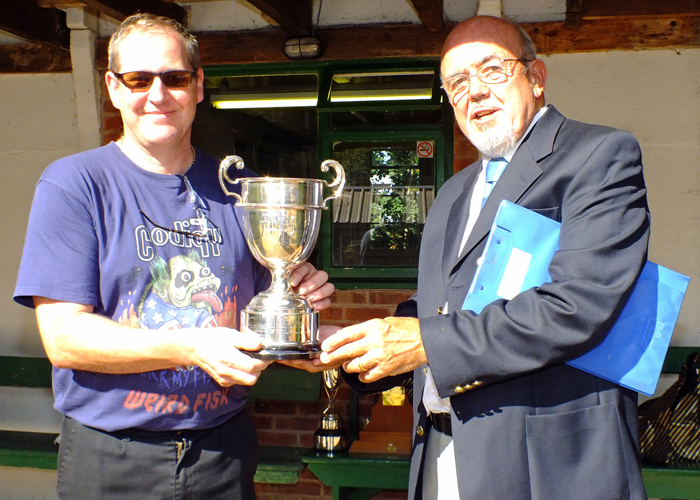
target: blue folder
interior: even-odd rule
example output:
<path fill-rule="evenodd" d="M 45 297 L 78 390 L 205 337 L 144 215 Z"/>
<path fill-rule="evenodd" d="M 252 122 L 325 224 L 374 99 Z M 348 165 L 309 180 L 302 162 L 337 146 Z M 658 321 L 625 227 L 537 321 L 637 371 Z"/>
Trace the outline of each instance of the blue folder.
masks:
<path fill-rule="evenodd" d="M 654 263 L 647 262 L 621 314 L 603 342 L 586 354 L 567 363 L 577 368 L 649 396 L 653 395 L 689 281 L 688 277 Z M 479 314 L 491 301 L 503 298 L 509 300 L 521 292 L 552 280 L 547 269 L 558 246 L 560 223 L 525 208 L 504 200 L 500 205 L 490 233 L 484 253 L 462 308 Z"/>

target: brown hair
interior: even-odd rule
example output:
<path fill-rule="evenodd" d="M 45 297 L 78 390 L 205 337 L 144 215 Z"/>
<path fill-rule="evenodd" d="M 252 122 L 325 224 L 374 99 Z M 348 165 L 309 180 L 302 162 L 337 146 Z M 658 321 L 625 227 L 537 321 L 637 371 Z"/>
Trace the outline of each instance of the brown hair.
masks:
<path fill-rule="evenodd" d="M 199 69 L 201 63 L 200 58 L 197 39 L 186 28 L 176 21 L 172 19 L 147 13 L 140 13 L 127 17 L 115 33 L 111 36 L 108 48 L 108 69 L 116 73 L 120 68 L 120 63 L 118 49 L 121 42 L 129 35 L 135 31 L 143 32 L 152 31 L 164 33 L 171 32 L 179 36 L 185 47 L 186 57 L 193 71 Z"/>

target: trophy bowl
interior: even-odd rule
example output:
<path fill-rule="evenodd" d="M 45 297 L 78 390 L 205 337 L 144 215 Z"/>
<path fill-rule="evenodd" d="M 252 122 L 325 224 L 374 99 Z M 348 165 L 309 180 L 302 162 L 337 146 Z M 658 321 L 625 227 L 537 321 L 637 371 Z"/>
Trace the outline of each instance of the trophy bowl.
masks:
<path fill-rule="evenodd" d="M 289 278 L 292 271 L 306 261 L 314 247 L 318 236 L 321 210 L 327 208 L 326 201 L 340 196 L 345 183 L 345 174 L 341 165 L 332 159 L 322 162 L 321 170 L 325 172 L 333 167 L 337 178 L 330 184 L 323 180 L 294 178 L 258 177 L 231 178 L 228 174 L 229 167 L 234 164 L 238 170 L 244 168 L 244 161 L 236 155 L 225 157 L 219 168 L 219 180 L 224 193 L 237 199 L 236 206 L 243 209 L 244 234 L 249 248 L 256 259 L 272 272 L 272 282 L 269 289 L 256 295 L 241 313 L 240 328 L 250 330 L 260 335 L 263 346 L 261 350 L 249 353 L 254 357 L 267 360 L 290 359 L 306 359 L 320 356 L 321 351 L 318 336 L 318 315 L 305 297 L 298 294 L 290 287 Z M 229 190 L 227 184 L 240 184 L 240 194 Z M 330 196 L 324 197 L 324 190 L 331 190 Z"/>

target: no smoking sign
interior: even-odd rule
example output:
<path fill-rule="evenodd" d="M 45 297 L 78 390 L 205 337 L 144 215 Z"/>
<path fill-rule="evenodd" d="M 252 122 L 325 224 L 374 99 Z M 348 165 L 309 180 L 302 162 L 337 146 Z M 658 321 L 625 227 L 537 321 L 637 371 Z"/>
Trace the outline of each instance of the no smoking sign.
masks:
<path fill-rule="evenodd" d="M 434 141 L 417 141 L 417 154 L 419 158 L 433 158 L 434 150 Z"/>

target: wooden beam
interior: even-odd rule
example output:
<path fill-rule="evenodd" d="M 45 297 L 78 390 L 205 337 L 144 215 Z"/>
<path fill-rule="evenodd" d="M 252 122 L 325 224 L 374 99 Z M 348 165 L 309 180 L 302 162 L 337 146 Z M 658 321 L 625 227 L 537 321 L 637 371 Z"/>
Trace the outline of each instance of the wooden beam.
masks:
<path fill-rule="evenodd" d="M 82 0 L 78 1 L 74 0 L 38 0 L 38 4 L 43 7 L 68 8 L 66 7 L 87 6 L 95 11 L 113 18 L 120 22 L 130 15 L 140 12 L 146 12 L 174 19 L 186 26 L 187 24 L 187 11 L 179 5 L 173 2 L 167 2 L 160 0 Z"/>
<path fill-rule="evenodd" d="M 446 26 L 440 32 L 429 32 L 422 25 L 383 25 L 379 26 L 317 29 L 315 35 L 326 47 L 321 60 L 360 59 L 395 57 L 408 57 L 439 56 L 443 42 L 450 29 Z M 203 64 L 208 65 L 265 62 L 279 62 L 290 61 L 284 55 L 282 49 L 285 39 L 285 34 L 278 30 L 274 31 L 208 34 L 204 33 L 197 34 Z"/>
<path fill-rule="evenodd" d="M 581 12 L 583 17 L 590 18 L 607 16 L 609 17 L 650 16 L 673 15 L 680 15 L 700 12 L 700 4 L 695 0 L 617 0 L 613 1 L 607 0 L 584 0 Z"/>
<path fill-rule="evenodd" d="M 700 47 L 700 16 L 688 14 L 678 16 L 647 18 L 607 18 L 589 19 L 583 18 L 576 29 L 567 29 L 566 22 L 526 23 L 521 25 L 532 37 L 539 53 L 546 54 L 619 50 L 643 50 L 691 47 L 696 48 Z"/>
<path fill-rule="evenodd" d="M 311 35 L 312 27 L 312 0 L 297 0 L 293 2 L 288 0 L 245 0 L 250 4 L 259 9 L 262 13 L 270 18 L 292 37 L 299 36 L 306 36 Z"/>
<path fill-rule="evenodd" d="M 533 37 L 539 54 L 548 54 L 624 50 L 641 50 L 691 47 L 700 49 L 700 16 L 691 15 L 647 19 L 633 18 L 582 19 L 576 29 L 568 29 L 565 21 L 534 23 L 523 23 L 523 28 Z M 441 31 L 430 32 L 421 26 L 411 25 L 390 25 L 344 28 L 317 29 L 315 34 L 326 46 L 321 60 L 329 60 L 404 57 L 439 57 L 444 39 L 454 25 L 446 24 Z M 203 64 L 208 65 L 287 61 L 282 52 L 285 34 L 278 30 L 212 34 L 204 33 L 197 34 L 199 42 Z"/>
<path fill-rule="evenodd" d="M 53 73 L 72 72 L 71 55 L 69 51 L 46 45 L 38 44 L 14 44 L 12 45 L 0 45 L 0 74 L 19 73 Z"/>
<path fill-rule="evenodd" d="M 675 48 L 700 48 L 700 15 L 682 15 L 649 19 L 627 19 L 613 18 L 588 20 L 583 18 L 576 29 L 567 29 L 565 21 L 534 23 L 526 23 L 522 25 L 534 40 L 539 54 L 548 54 L 624 50 L 641 50 Z M 316 31 L 316 36 L 324 42 L 326 48 L 321 60 L 360 59 L 402 57 L 439 57 L 443 41 L 453 25 L 446 24 L 440 32 L 429 32 L 423 26 L 409 25 L 390 25 L 320 29 Z M 203 66 L 290 61 L 283 55 L 282 47 L 287 35 L 282 29 L 262 30 L 221 33 L 197 33 Z M 97 43 L 97 68 L 104 71 L 107 66 L 107 39 L 99 39 Z"/>
<path fill-rule="evenodd" d="M 408 0 L 411 5 L 418 16 L 422 24 L 430 31 L 438 31 L 442 30 L 444 25 L 443 16 L 443 0 Z"/>
<path fill-rule="evenodd" d="M 66 14 L 58 9 L 43 9 L 34 2 L 29 0 L 3 0 L 0 4 L 0 31 L 4 31 L 32 42 L 38 42 L 66 50 L 70 50 L 70 34 L 66 24 Z"/>

